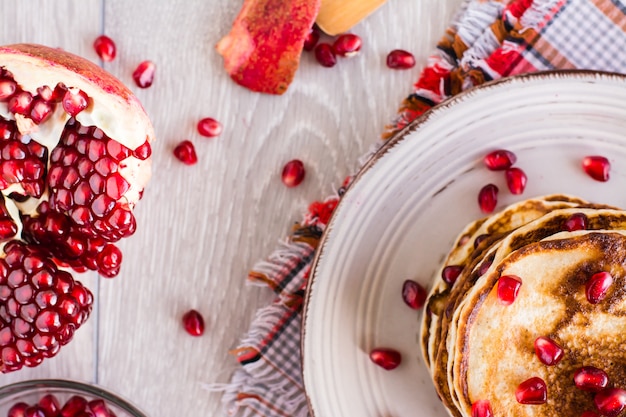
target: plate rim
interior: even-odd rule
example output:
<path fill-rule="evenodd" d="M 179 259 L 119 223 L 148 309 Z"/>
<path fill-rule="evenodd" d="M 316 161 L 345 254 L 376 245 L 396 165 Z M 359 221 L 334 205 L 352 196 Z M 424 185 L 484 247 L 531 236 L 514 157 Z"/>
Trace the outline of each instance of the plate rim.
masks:
<path fill-rule="evenodd" d="M 306 285 L 301 313 L 300 346 L 300 360 L 303 389 L 309 413 L 313 417 L 317 417 L 309 393 L 310 388 L 306 382 L 304 361 L 305 353 L 305 343 L 312 293 L 311 289 L 315 280 L 318 276 L 318 269 L 320 260 L 332 232 L 338 209 L 345 197 L 371 168 L 379 161 L 393 148 L 404 140 L 409 135 L 428 122 L 435 115 L 451 107 L 455 104 L 466 100 L 483 91 L 500 88 L 512 83 L 536 82 L 548 79 L 554 79 L 590 82 L 600 79 L 614 79 L 621 80 L 626 86 L 626 75 L 617 72 L 582 69 L 554 69 L 509 76 L 489 81 L 477 86 L 472 87 L 446 99 L 432 107 L 381 144 L 368 158 L 366 162 L 358 169 L 351 182 L 346 188 L 330 218 L 317 245 L 316 252 L 311 264 L 310 273 Z"/>

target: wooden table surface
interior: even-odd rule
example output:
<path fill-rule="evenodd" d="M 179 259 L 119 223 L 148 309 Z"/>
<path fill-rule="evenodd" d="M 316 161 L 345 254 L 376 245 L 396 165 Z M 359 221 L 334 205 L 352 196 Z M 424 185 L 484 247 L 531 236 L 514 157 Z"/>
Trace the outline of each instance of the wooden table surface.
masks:
<path fill-rule="evenodd" d="M 119 57 L 103 66 L 134 90 L 153 121 L 158 141 L 153 146 L 153 177 L 136 209 L 138 231 L 120 244 L 125 255 L 120 275 L 111 281 L 89 273 L 80 278 L 95 294 L 96 302 L 91 318 L 57 356 L 38 367 L 0 376 L 0 384 L 41 377 L 66 378 L 96 383 L 123 395 L 153 417 L 222 415 L 221 394 L 208 391 L 205 384 L 226 383 L 238 364 L 228 351 L 236 347 L 258 309 L 273 300 L 271 290 L 246 285 L 246 273 L 256 262 L 268 256 L 311 201 L 326 196 L 359 166 L 358 159 L 374 144 L 406 95 L 460 0 L 392 0 L 351 30 L 363 38 L 362 54 L 351 59 L 341 59 L 333 69 L 321 67 L 310 53 L 303 55 L 296 79 L 284 96 L 255 94 L 233 83 L 222 68 L 222 60 L 213 47 L 228 31 L 242 4 L 242 0 L 28 0 L 0 0 L 0 44 L 28 42 L 63 48 L 99 63 L 91 44 L 102 32 L 116 40 Z M 289 189 L 280 182 L 281 167 L 293 158 L 302 159 L 308 172 L 301 186 Z M 385 66 L 386 53 L 399 47 L 415 53 L 419 65 L 410 71 L 393 71 Z M 152 59 L 158 67 L 153 87 L 144 90 L 134 87 L 131 75 L 139 61 Z M 181 315 L 192 307 L 204 314 L 208 327 L 203 337 L 193 338 L 182 330 Z M 195 132 L 196 121 L 209 115 L 223 122 L 225 132 L 217 139 L 202 138 Z M 199 160 L 196 166 L 185 166 L 172 156 L 173 146 L 187 138 L 195 144 Z"/>

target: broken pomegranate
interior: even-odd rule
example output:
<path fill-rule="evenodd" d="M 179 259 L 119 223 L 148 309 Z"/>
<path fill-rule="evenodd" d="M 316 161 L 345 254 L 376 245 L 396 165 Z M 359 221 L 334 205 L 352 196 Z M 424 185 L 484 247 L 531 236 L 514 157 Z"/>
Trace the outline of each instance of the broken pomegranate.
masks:
<path fill-rule="evenodd" d="M 581 390 L 591 392 L 598 392 L 607 387 L 609 380 L 608 376 L 604 370 L 591 366 L 583 366 L 575 371 L 574 376 L 574 382 L 576 387 Z"/>
<path fill-rule="evenodd" d="M 525 173 L 522 169 L 516 167 L 512 167 L 505 171 L 505 177 L 508 189 L 512 194 L 517 195 L 522 194 L 526 186 L 527 181 L 527 177 Z"/>
<path fill-rule="evenodd" d="M 516 156 L 513 152 L 506 150 L 502 149 L 498 149 L 491 152 L 484 156 L 483 162 L 488 169 L 494 171 L 501 171 L 506 170 L 510 168 L 514 165 L 517 160 Z"/>
<path fill-rule="evenodd" d="M 556 365 L 563 357 L 563 349 L 553 340 L 549 338 L 544 336 L 540 336 L 535 340 L 534 344 L 535 352 L 540 361 L 544 364 L 550 366 Z"/>
<path fill-rule="evenodd" d="M 402 297 L 404 301 L 410 308 L 415 309 L 419 309 L 423 307 L 428 294 L 426 290 L 423 286 L 416 282 L 412 280 L 406 280 L 403 285 L 402 292 Z"/>
<path fill-rule="evenodd" d="M 94 48 L 96 52 L 102 61 L 107 62 L 113 61 L 116 56 L 116 46 L 114 41 L 109 37 L 105 35 L 101 35 L 95 39 L 94 44 Z"/>
<path fill-rule="evenodd" d="M 245 0 L 241 10 L 234 22 L 229 34 L 222 38 L 216 46 L 217 51 L 223 56 L 225 69 L 235 82 L 253 91 L 274 94 L 283 94 L 291 83 L 298 67 L 303 47 L 317 16 L 321 0 Z"/>
<path fill-rule="evenodd" d="M 580 230 L 586 230 L 588 226 L 588 220 L 587 216 L 583 213 L 574 213 L 565 221 L 563 225 L 563 229 L 570 232 Z"/>
<path fill-rule="evenodd" d="M 490 402 L 487 400 L 479 400 L 472 404 L 472 413 L 471 417 L 493 417 L 493 413 L 491 409 Z"/>
<path fill-rule="evenodd" d="M 205 137 L 209 137 L 210 138 L 219 136 L 222 132 L 222 124 L 218 121 L 212 118 L 208 117 L 200 120 L 197 125 L 197 130 L 199 134 Z"/>
<path fill-rule="evenodd" d="M 499 278 L 497 286 L 497 295 L 498 299 L 501 304 L 506 306 L 510 305 L 514 302 L 518 295 L 522 282 L 520 278 L 516 276 L 512 275 L 504 275 Z"/>
<path fill-rule="evenodd" d="M 296 187 L 304 180 L 306 172 L 302 161 L 296 159 L 288 162 L 284 167 L 281 176 L 282 182 L 288 187 Z"/>
<path fill-rule="evenodd" d="M 122 83 L 93 63 L 61 50 L 36 45 L 20 44 L 0 48 L 0 371 L 7 372 L 26 366 L 35 366 L 45 358 L 54 356 L 88 317 L 92 301 L 91 293 L 62 268 L 78 271 L 94 270 L 107 277 L 115 276 L 119 272 L 122 255 L 115 242 L 134 233 L 136 226 L 133 210 L 150 177 L 150 143 L 154 137 L 152 126 L 140 103 Z"/>
<path fill-rule="evenodd" d="M 137 66 L 132 75 L 135 82 L 138 87 L 142 88 L 146 88 L 150 87 L 153 83 L 156 69 L 156 65 L 151 61 L 147 60 L 142 62 Z"/>
<path fill-rule="evenodd" d="M 613 282 L 613 278 L 611 274 L 603 271 L 594 274 L 587 282 L 585 286 L 585 291 L 587 300 L 592 304 L 596 304 L 602 301 L 607 296 L 609 288 L 610 288 Z"/>
<path fill-rule="evenodd" d="M 387 56 L 386 61 L 387 66 L 392 69 L 409 69 L 415 66 L 416 62 L 414 56 L 409 52 L 401 49 L 391 50 Z"/>
<path fill-rule="evenodd" d="M 453 286 L 456 281 L 461 273 L 463 269 L 463 265 L 447 265 L 442 271 L 442 278 L 448 285 Z"/>
<path fill-rule="evenodd" d="M 195 148 L 192 142 L 188 140 L 184 140 L 177 145 L 174 149 L 173 152 L 176 158 L 182 162 L 187 165 L 192 165 L 196 164 L 198 160 Z"/>
<path fill-rule="evenodd" d="M 205 325 L 203 316 L 197 311 L 192 309 L 184 314 L 182 318 L 183 326 L 187 333 L 193 336 L 201 336 L 204 332 Z"/>
<path fill-rule="evenodd" d="M 344 57 L 351 57 L 357 55 L 361 48 L 362 44 L 362 40 L 358 35 L 347 33 L 339 36 L 332 45 L 334 53 L 339 56 Z"/>
<path fill-rule="evenodd" d="M 626 407 L 626 390 L 619 388 L 607 388 L 594 395 L 594 402 L 601 415 L 607 417 L 617 417 Z"/>
<path fill-rule="evenodd" d="M 479 191 L 478 198 L 478 203 L 480 208 L 482 212 L 488 214 L 493 212 L 497 204 L 498 198 L 498 194 L 499 190 L 497 186 L 493 184 L 487 184 Z"/>
<path fill-rule="evenodd" d="M 610 168 L 610 164 L 609 160 L 605 157 L 601 156 L 587 156 L 583 158 L 582 165 L 585 172 L 592 178 L 598 181 L 603 182 L 608 181 L 609 177 Z"/>
<path fill-rule="evenodd" d="M 388 348 L 375 348 L 370 352 L 369 356 L 372 361 L 379 366 L 386 370 L 392 370 L 396 368 L 400 365 L 402 358 L 401 354 L 396 350 Z"/>
<path fill-rule="evenodd" d="M 535 405 L 544 404 L 547 400 L 547 387 L 545 381 L 538 377 L 533 377 L 521 383 L 517 388 L 515 394 L 517 402 L 521 404 L 530 404 Z"/>
<path fill-rule="evenodd" d="M 335 52 L 330 44 L 326 43 L 321 43 L 316 46 L 314 51 L 317 62 L 324 67 L 330 68 L 335 66 L 337 61 Z"/>

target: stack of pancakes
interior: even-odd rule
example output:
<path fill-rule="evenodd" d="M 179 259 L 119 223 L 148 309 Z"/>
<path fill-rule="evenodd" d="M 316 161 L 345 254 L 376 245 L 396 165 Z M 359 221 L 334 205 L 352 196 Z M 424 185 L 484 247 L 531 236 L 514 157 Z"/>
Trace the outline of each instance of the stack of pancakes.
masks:
<path fill-rule="evenodd" d="M 626 388 L 626 212 L 615 208 L 591 204 L 581 199 L 562 195 L 553 195 L 522 201 L 489 217 L 472 223 L 461 233 L 437 274 L 427 302 L 422 325 L 422 349 L 438 394 L 452 416 L 472 416 L 472 403 L 487 399 L 494 416 L 578 416 L 586 410 L 594 410 L 593 393 L 577 389 L 573 381 L 574 372 L 583 366 L 593 366 L 604 370 L 609 376 L 611 386 Z M 520 383 L 534 377 L 541 377 L 547 385 L 547 402 L 539 405 L 519 404 L 516 399 L 516 390 Z M 602 271 L 610 272 L 615 280 L 604 300 L 597 304 L 590 303 L 585 296 L 585 284 L 593 274 Z M 562 361 L 553 366 L 544 365 L 535 354 L 534 342 L 540 336 L 549 337 L 564 349 Z M 522 282 L 517 298 L 508 306 L 500 302 L 497 295 L 498 279 L 505 275 L 516 275 Z M 588 226 L 583 230 L 568 231 L 565 225 L 573 214 L 586 216 Z M 453 266 L 461 270 L 455 282 L 449 283 L 441 279 L 444 268 Z"/>

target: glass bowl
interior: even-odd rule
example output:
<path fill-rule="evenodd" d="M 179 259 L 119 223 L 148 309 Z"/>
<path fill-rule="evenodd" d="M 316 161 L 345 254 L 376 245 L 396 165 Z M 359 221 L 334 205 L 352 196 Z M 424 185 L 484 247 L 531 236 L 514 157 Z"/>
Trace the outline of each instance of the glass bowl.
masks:
<path fill-rule="evenodd" d="M 49 379 L 39 379 L 20 382 L 0 387 L 0 417 L 6 417 L 13 406 L 18 403 L 24 403 L 30 406 L 37 405 L 42 398 L 52 394 L 57 400 L 62 408 L 69 399 L 75 396 L 82 397 L 88 402 L 94 401 L 91 406 L 100 409 L 91 413 L 95 416 L 100 417 L 148 417 L 127 401 L 112 393 L 99 387 L 69 380 Z M 105 411 L 102 407 L 102 400 L 106 406 L 110 412 Z M 74 415 L 86 415 L 80 413 Z"/>

